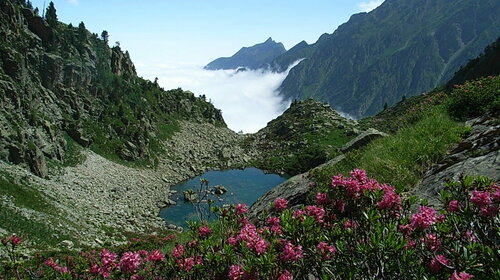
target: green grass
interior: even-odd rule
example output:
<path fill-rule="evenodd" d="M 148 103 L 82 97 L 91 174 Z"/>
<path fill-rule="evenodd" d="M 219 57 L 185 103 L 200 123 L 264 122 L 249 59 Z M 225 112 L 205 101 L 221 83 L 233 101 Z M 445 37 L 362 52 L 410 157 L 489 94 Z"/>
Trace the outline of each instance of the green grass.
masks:
<path fill-rule="evenodd" d="M 336 165 L 313 171 L 312 176 L 318 183 L 329 184 L 332 175 L 341 173 L 346 174 L 354 168 L 361 168 L 366 170 L 369 176 L 374 178 L 381 182 L 392 184 L 401 191 L 408 190 L 417 183 L 422 174 L 430 164 L 435 162 L 444 155 L 451 145 L 459 141 L 464 133 L 468 131 L 462 124 L 454 121 L 449 117 L 443 106 L 438 106 L 424 113 L 420 121 L 401 129 L 395 134 L 385 138 L 377 139 L 362 150 L 351 152 L 346 155 L 346 160 Z"/>

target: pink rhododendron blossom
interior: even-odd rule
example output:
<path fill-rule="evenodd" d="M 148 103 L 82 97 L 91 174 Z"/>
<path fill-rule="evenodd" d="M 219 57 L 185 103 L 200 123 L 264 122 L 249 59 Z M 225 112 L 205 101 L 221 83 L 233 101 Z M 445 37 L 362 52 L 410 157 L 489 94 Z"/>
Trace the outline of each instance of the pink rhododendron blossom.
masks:
<path fill-rule="evenodd" d="M 145 280 L 145 276 L 141 275 L 132 275 L 131 278 L 131 280 Z"/>
<path fill-rule="evenodd" d="M 277 280 L 293 280 L 293 277 L 291 273 L 287 270 L 285 270 L 278 278 Z"/>
<path fill-rule="evenodd" d="M 280 258 L 285 261 L 290 262 L 296 261 L 302 258 L 303 256 L 302 246 L 298 245 L 294 246 L 291 242 L 287 241 L 284 246 Z"/>
<path fill-rule="evenodd" d="M 102 249 L 101 254 L 101 263 L 103 267 L 114 267 L 116 263 L 116 253 L 110 252 L 110 251 L 106 249 Z"/>
<path fill-rule="evenodd" d="M 457 271 L 453 271 L 455 272 L 450 276 L 449 280 L 468 280 L 474 278 L 474 276 L 465 272 L 461 272 L 458 274 L 457 275 Z"/>
<path fill-rule="evenodd" d="M 329 204 L 329 201 L 328 194 L 324 193 L 317 193 L 316 196 L 316 204 L 321 205 L 325 205 Z"/>
<path fill-rule="evenodd" d="M 148 255 L 147 260 L 153 262 L 158 262 L 163 261 L 165 256 L 158 250 L 154 250 Z"/>
<path fill-rule="evenodd" d="M 349 219 L 347 219 L 344 223 L 344 229 L 356 229 L 358 225 L 356 222 Z"/>
<path fill-rule="evenodd" d="M 228 238 L 228 244 L 232 246 L 235 246 L 237 243 L 237 239 L 232 236 Z"/>
<path fill-rule="evenodd" d="M 93 264 L 89 270 L 90 273 L 94 275 L 97 275 L 99 272 L 99 266 L 97 264 Z"/>
<path fill-rule="evenodd" d="M 202 226 L 198 229 L 199 236 L 200 235 L 202 237 L 206 237 L 210 235 L 211 235 L 212 231 L 208 226 L 204 225 Z"/>
<path fill-rule="evenodd" d="M 433 251 L 437 251 L 441 249 L 442 247 L 441 241 L 437 235 L 432 233 L 428 233 L 430 234 L 426 234 L 425 240 L 425 244 L 427 245 L 428 250 Z"/>
<path fill-rule="evenodd" d="M 420 206 L 419 212 L 415 214 L 413 214 L 410 220 L 410 224 L 413 230 L 414 229 L 426 229 L 437 222 L 437 217 L 435 209 L 431 207 L 424 206 Z"/>
<path fill-rule="evenodd" d="M 236 238 L 238 241 L 242 241 L 245 242 L 246 246 L 251 249 L 253 249 L 258 253 L 256 254 L 260 255 L 266 251 L 269 246 L 269 243 L 262 238 L 258 233 L 254 224 L 249 223 L 245 225 L 242 228 Z"/>
<path fill-rule="evenodd" d="M 457 200 L 453 200 L 449 202 L 447 209 L 450 212 L 456 212 L 460 211 L 460 209 L 459 202 Z"/>
<path fill-rule="evenodd" d="M 493 193 L 493 200 L 496 201 L 500 201 L 500 186 L 495 183 L 491 186 L 491 189 Z"/>
<path fill-rule="evenodd" d="M 134 272 L 138 269 L 140 264 L 142 260 L 139 254 L 138 253 L 130 252 L 125 252 L 122 256 L 119 263 L 119 266 L 122 272 Z"/>
<path fill-rule="evenodd" d="M 184 248 L 182 244 L 178 244 L 178 245 L 174 247 L 172 254 L 175 257 L 173 258 L 177 258 L 177 259 L 181 257 L 184 253 Z"/>
<path fill-rule="evenodd" d="M 303 222 L 304 220 L 304 216 L 306 212 L 303 210 L 299 209 L 297 210 L 296 210 L 292 213 L 292 217 L 296 219 L 298 219 Z"/>
<path fill-rule="evenodd" d="M 317 247 L 316 248 L 319 255 L 323 257 L 321 258 L 324 260 L 330 259 L 332 255 L 334 255 L 336 252 L 336 248 L 332 245 L 328 245 L 326 242 L 322 241 L 317 245 Z"/>
<path fill-rule="evenodd" d="M 441 255 L 438 255 L 430 261 L 429 268 L 432 271 L 430 272 L 436 273 L 440 272 L 445 266 L 449 266 L 451 262 L 443 255 L 439 254 Z"/>
<path fill-rule="evenodd" d="M 491 204 L 491 197 L 489 192 L 487 191 L 480 191 L 474 190 L 471 195 L 470 197 L 470 201 L 479 207 L 483 207 L 488 206 Z"/>
<path fill-rule="evenodd" d="M 277 211 L 282 211 L 286 209 L 288 205 L 288 201 L 286 199 L 282 198 L 277 198 L 274 202 L 273 208 Z"/>
<path fill-rule="evenodd" d="M 396 192 L 394 187 L 387 185 L 383 184 L 385 185 L 380 186 L 380 189 L 383 190 L 384 194 L 382 200 L 377 203 L 377 207 L 382 210 L 385 209 L 393 209 L 398 210 L 402 208 L 402 204 L 401 196 L 399 196 Z"/>
<path fill-rule="evenodd" d="M 282 234 L 282 232 L 280 222 L 280 218 L 278 217 L 272 216 L 267 219 L 267 223 L 271 226 L 271 231 L 275 234 Z"/>
<path fill-rule="evenodd" d="M 477 238 L 475 234 L 471 231 L 466 231 L 464 235 L 467 240 L 471 242 L 476 242 L 477 240 Z"/>
<path fill-rule="evenodd" d="M 50 267 L 54 270 L 62 274 L 70 272 L 66 266 L 60 266 L 54 261 L 52 257 L 48 259 L 43 263 L 46 265 Z"/>
<path fill-rule="evenodd" d="M 361 169 L 355 169 L 350 172 L 351 177 L 355 179 L 361 183 L 367 182 L 368 178 L 366 174 L 366 171 Z"/>
<path fill-rule="evenodd" d="M 188 272 L 191 271 L 195 264 L 195 260 L 193 257 L 189 257 L 185 259 L 177 259 L 176 261 L 179 267 L 183 270 Z"/>
<path fill-rule="evenodd" d="M 231 265 L 229 269 L 229 272 L 228 276 L 230 280 L 238 280 L 243 279 L 245 272 L 242 265 Z"/>
<path fill-rule="evenodd" d="M 235 213 L 238 215 L 242 215 L 248 212 L 248 210 L 246 204 L 237 204 L 235 207 Z"/>
<path fill-rule="evenodd" d="M 498 213 L 499 209 L 497 206 L 493 205 L 488 205 L 490 206 L 485 206 L 480 208 L 481 215 L 485 217 L 491 217 L 489 218 L 495 217 Z"/>
<path fill-rule="evenodd" d="M 324 221 L 323 219 L 326 213 L 323 207 L 313 206 L 315 205 L 308 205 L 310 206 L 306 206 L 305 210 L 307 214 L 307 215 L 312 217 L 319 223 L 323 223 Z"/>
<path fill-rule="evenodd" d="M 15 246 L 19 245 L 22 241 L 23 240 L 19 237 L 15 235 L 11 235 L 8 239 L 13 246 Z"/>

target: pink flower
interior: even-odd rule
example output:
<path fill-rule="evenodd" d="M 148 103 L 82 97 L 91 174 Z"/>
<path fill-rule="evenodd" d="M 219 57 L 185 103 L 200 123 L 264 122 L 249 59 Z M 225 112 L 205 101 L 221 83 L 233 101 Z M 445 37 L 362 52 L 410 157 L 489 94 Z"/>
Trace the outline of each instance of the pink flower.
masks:
<path fill-rule="evenodd" d="M 50 267 L 56 271 L 62 274 L 70 272 L 66 266 L 60 266 L 54 261 L 52 257 L 48 259 L 43 263 L 46 265 Z"/>
<path fill-rule="evenodd" d="M 318 223 L 322 223 L 324 222 L 323 219 L 326 213 L 323 207 L 314 206 L 308 205 L 310 206 L 306 206 L 306 211 L 307 215 L 314 217 L 314 218 Z"/>
<path fill-rule="evenodd" d="M 473 278 L 474 276 L 465 272 L 461 272 L 458 274 L 457 275 L 457 271 L 453 271 L 455 272 L 450 276 L 449 280 L 468 280 Z"/>
<path fill-rule="evenodd" d="M 180 268 L 187 272 L 191 271 L 195 264 L 195 259 L 192 257 L 188 257 L 190 258 L 182 259 L 177 259 L 176 261 Z"/>
<path fill-rule="evenodd" d="M 412 215 L 410 222 L 412 229 L 426 229 L 437 222 L 437 217 L 435 209 L 431 207 L 424 206 L 420 206 L 420 209 L 418 213 Z"/>
<path fill-rule="evenodd" d="M 145 277 L 142 275 L 132 275 L 131 278 L 131 280 L 145 280 Z"/>
<path fill-rule="evenodd" d="M 104 272 L 108 271 L 108 268 L 111 268 L 115 266 L 116 262 L 117 254 L 109 251 L 110 250 L 104 249 L 103 248 L 100 254 L 102 267 L 100 272 Z M 102 273 L 100 274 L 104 276 Z"/>
<path fill-rule="evenodd" d="M 450 265 L 450 261 L 443 255 L 439 254 L 441 255 L 438 255 L 430 261 L 429 268 L 430 269 L 432 273 L 437 273 L 441 271 L 441 270 L 444 266 L 448 266 Z"/>
<path fill-rule="evenodd" d="M 232 246 L 235 246 L 237 243 L 236 237 L 235 239 L 232 235 L 231 237 L 228 238 L 228 244 Z"/>
<path fill-rule="evenodd" d="M 317 245 L 317 251 L 319 255 L 321 255 L 323 260 L 326 260 L 332 258 L 330 257 L 336 253 L 336 248 L 332 245 L 328 245 L 326 242 L 322 241 Z"/>
<path fill-rule="evenodd" d="M 485 191 L 480 191 L 474 190 L 471 195 L 470 198 L 471 202 L 478 206 L 478 207 L 482 207 L 489 206 L 491 203 L 491 197 L 489 192 Z"/>
<path fill-rule="evenodd" d="M 488 206 L 480 207 L 481 215 L 485 217 L 489 217 L 491 218 L 496 216 L 499 210 L 500 209 L 496 206 L 492 205 Z"/>
<path fill-rule="evenodd" d="M 147 258 L 148 261 L 154 262 L 158 262 L 163 261 L 165 256 L 158 250 L 153 250 L 155 251 L 151 252 Z"/>
<path fill-rule="evenodd" d="M 286 199 L 282 198 L 277 198 L 274 202 L 274 209 L 277 211 L 281 211 L 286 209 L 288 205 L 288 201 Z"/>
<path fill-rule="evenodd" d="M 208 226 L 204 225 L 202 226 L 198 229 L 198 232 L 201 237 L 205 237 L 210 235 L 212 232 L 212 231 Z"/>
<path fill-rule="evenodd" d="M 248 212 L 248 210 L 246 204 L 237 204 L 235 207 L 235 211 L 237 215 L 242 215 Z"/>
<path fill-rule="evenodd" d="M 291 273 L 287 270 L 285 270 L 278 278 L 277 280 L 293 280 L 293 277 Z"/>
<path fill-rule="evenodd" d="M 460 211 L 460 209 L 459 202 L 457 200 L 453 200 L 451 201 L 450 201 L 447 208 L 449 212 L 456 212 Z"/>
<path fill-rule="evenodd" d="M 295 246 L 290 242 L 288 241 L 287 240 L 284 246 L 280 257 L 283 261 L 290 262 L 296 261 L 302 258 L 303 256 L 302 246 L 299 245 Z"/>
<path fill-rule="evenodd" d="M 436 234 L 430 233 L 431 234 L 426 234 L 426 237 L 425 242 L 427 246 L 427 248 L 431 251 L 437 251 L 441 249 L 443 247 L 439 238 Z"/>
<path fill-rule="evenodd" d="M 304 210 L 298 209 L 299 210 L 295 210 L 292 215 L 293 218 L 298 219 L 303 222 L 304 220 L 305 211 Z"/>
<path fill-rule="evenodd" d="M 327 194 L 325 193 L 317 193 L 316 196 L 316 204 L 321 205 L 327 205 L 329 203 L 329 199 Z"/>
<path fill-rule="evenodd" d="M 394 187 L 387 185 L 384 184 L 379 188 L 383 190 L 384 194 L 383 199 L 377 203 L 377 207 L 382 210 L 385 209 L 394 209 L 398 210 L 402 208 L 401 202 L 401 198 L 396 192 Z"/>
<path fill-rule="evenodd" d="M 280 218 L 278 217 L 272 216 L 267 219 L 268 224 L 271 226 L 271 231 L 276 234 L 282 234 L 282 232 L 280 222 Z"/>
<path fill-rule="evenodd" d="M 19 237 L 15 235 L 11 235 L 8 239 L 10 242 L 14 247 L 18 245 L 22 242 L 22 239 Z"/>
<path fill-rule="evenodd" d="M 175 247 L 174 248 L 172 254 L 176 259 L 180 258 L 184 253 L 184 248 L 182 244 L 179 244 Z"/>
<path fill-rule="evenodd" d="M 90 273 L 94 275 L 97 275 L 99 272 L 99 266 L 97 264 L 93 264 L 89 270 Z"/>
<path fill-rule="evenodd" d="M 141 258 L 139 254 L 138 253 L 130 252 L 125 252 L 122 256 L 119 263 L 119 266 L 122 272 L 134 272 L 138 269 L 140 264 L 141 264 Z"/>
<path fill-rule="evenodd" d="M 247 247 L 256 251 L 258 255 L 260 255 L 266 251 L 269 246 L 269 243 L 262 238 L 258 233 L 254 224 L 249 223 L 243 226 L 243 227 L 238 234 L 236 239 L 240 241 L 244 241 Z"/>
<path fill-rule="evenodd" d="M 231 265 L 230 267 L 228 276 L 230 280 L 238 280 L 243 279 L 243 277 L 245 273 L 243 267 L 240 265 Z"/>
<path fill-rule="evenodd" d="M 495 183 L 491 186 L 491 188 L 493 192 L 493 200 L 496 201 L 500 201 L 500 186 Z"/>
<path fill-rule="evenodd" d="M 475 242 L 477 241 L 477 237 L 476 236 L 473 232 L 469 231 L 466 231 L 464 235 L 467 240 L 471 242 Z"/>
<path fill-rule="evenodd" d="M 357 228 L 357 224 L 356 222 L 349 219 L 347 219 L 344 224 L 344 229 L 355 229 Z"/>
<path fill-rule="evenodd" d="M 361 183 L 367 182 L 368 178 L 366 174 L 366 171 L 361 169 L 355 169 L 350 172 L 351 177 L 355 179 Z"/>

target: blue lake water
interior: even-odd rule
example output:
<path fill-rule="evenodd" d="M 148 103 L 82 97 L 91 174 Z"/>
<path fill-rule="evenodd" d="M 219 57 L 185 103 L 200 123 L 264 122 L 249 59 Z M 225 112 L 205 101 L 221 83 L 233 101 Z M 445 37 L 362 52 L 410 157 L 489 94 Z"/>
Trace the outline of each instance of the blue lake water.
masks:
<path fill-rule="evenodd" d="M 224 204 L 231 204 L 244 203 L 249 206 L 257 200 L 261 196 L 274 187 L 285 181 L 288 178 L 275 174 L 265 174 L 262 170 L 255 168 L 247 168 L 242 170 L 238 169 L 219 171 L 209 171 L 201 175 L 179 184 L 170 189 L 178 191 L 170 198 L 178 203 L 161 210 L 160 215 L 168 223 L 186 227 L 186 220 L 197 220 L 195 208 L 191 202 L 185 202 L 183 192 L 188 189 L 193 189 L 196 193 L 200 186 L 200 179 L 204 178 L 209 181 L 208 186 L 212 188 L 217 185 L 222 185 L 229 191 L 222 195 L 212 195 L 208 196 L 215 201 L 214 206 L 221 206 Z"/>

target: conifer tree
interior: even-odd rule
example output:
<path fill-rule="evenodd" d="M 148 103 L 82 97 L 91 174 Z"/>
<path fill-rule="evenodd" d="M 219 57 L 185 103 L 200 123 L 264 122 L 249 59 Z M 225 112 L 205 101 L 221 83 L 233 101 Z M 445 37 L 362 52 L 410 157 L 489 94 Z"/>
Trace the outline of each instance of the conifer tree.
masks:
<path fill-rule="evenodd" d="M 48 22 L 50 26 L 55 27 L 57 23 L 58 18 L 57 17 L 56 10 L 53 2 L 51 1 L 49 4 L 48 8 L 46 9 L 45 18 L 47 22 Z"/>
<path fill-rule="evenodd" d="M 33 10 L 33 6 L 30 0 L 29 0 L 27 1 L 26 2 L 26 7 L 32 10 Z"/>
<path fill-rule="evenodd" d="M 102 30 L 101 37 L 102 39 L 106 45 L 108 45 L 109 37 L 109 35 L 107 31 L 105 29 L 103 32 Z"/>

